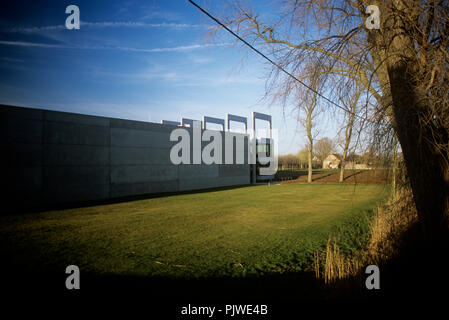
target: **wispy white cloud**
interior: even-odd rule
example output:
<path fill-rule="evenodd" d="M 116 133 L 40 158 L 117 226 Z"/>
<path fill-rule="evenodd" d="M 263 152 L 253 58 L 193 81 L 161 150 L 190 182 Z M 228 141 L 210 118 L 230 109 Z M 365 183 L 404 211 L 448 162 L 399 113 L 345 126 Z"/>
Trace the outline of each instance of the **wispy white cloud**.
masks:
<path fill-rule="evenodd" d="M 170 23 L 151 23 L 141 22 L 119 21 L 91 22 L 82 21 L 81 20 L 80 25 L 81 28 L 124 28 L 160 28 L 177 29 L 200 28 L 211 28 L 211 25 L 201 24 Z M 5 30 L 11 33 L 29 33 L 35 34 L 56 31 L 61 31 L 66 29 L 65 25 L 55 25 L 51 26 L 31 27 L 16 27 Z"/>
<path fill-rule="evenodd" d="M 0 45 L 18 46 L 25 47 L 50 48 L 73 49 L 96 50 L 113 50 L 128 51 L 148 53 L 173 52 L 178 52 L 194 50 L 207 48 L 212 47 L 218 47 L 227 46 L 230 45 L 226 43 L 218 44 L 197 44 L 181 46 L 171 47 L 149 48 L 148 49 L 144 48 L 127 47 L 119 46 L 87 46 L 83 45 L 77 46 L 61 44 L 51 44 L 35 42 L 17 41 L 4 41 L 0 40 Z"/>
<path fill-rule="evenodd" d="M 112 77 L 116 78 L 120 78 L 126 81 L 137 81 L 141 82 L 143 80 L 162 80 L 166 81 L 175 82 L 182 81 L 185 77 L 185 76 L 177 72 L 169 70 L 160 66 L 154 66 L 146 69 L 142 71 L 129 73 L 130 72 L 114 72 L 102 70 L 94 69 L 92 71 L 92 75 L 95 77 L 107 78 L 109 79 Z"/>
<path fill-rule="evenodd" d="M 189 57 L 192 62 L 196 64 L 203 64 L 212 62 L 214 60 L 210 57 L 194 56 L 191 56 Z"/>
<path fill-rule="evenodd" d="M 64 45 L 56 44 L 36 43 L 36 42 L 16 41 L 2 41 L 4 40 L 0 41 L 0 45 L 18 46 L 25 47 L 30 47 L 49 48 L 70 48 L 72 47 Z"/>
<path fill-rule="evenodd" d="M 10 33 L 38 33 L 50 31 L 55 31 L 62 30 L 66 29 L 65 25 L 55 25 L 51 26 L 33 27 L 15 27 L 3 30 Z"/>
<path fill-rule="evenodd" d="M 156 28 L 173 28 L 177 29 L 194 28 L 208 28 L 212 27 L 211 25 L 201 24 L 196 24 L 174 23 L 156 23 L 134 22 L 81 22 L 81 26 L 96 27 L 100 28 L 115 27 L 133 27 Z"/>
<path fill-rule="evenodd" d="M 149 49 L 138 48 L 128 47 L 116 47 L 116 49 L 125 51 L 146 52 L 150 53 L 163 52 L 173 52 L 188 51 L 198 49 L 202 49 L 212 47 L 220 47 L 227 46 L 230 44 L 224 43 L 220 44 L 198 44 L 182 46 L 172 47 L 153 48 Z"/>
<path fill-rule="evenodd" d="M 263 85 L 265 82 L 265 80 L 256 77 L 230 76 L 205 77 L 204 77 L 190 77 L 188 81 L 180 82 L 174 85 L 178 86 L 195 87 L 219 87 L 229 85 Z"/>
<path fill-rule="evenodd" d="M 161 19 L 165 21 L 182 21 L 186 19 L 185 15 L 178 11 L 168 10 L 155 4 L 142 4 L 138 10 L 138 17 L 140 21 L 143 21 L 157 19 Z"/>
<path fill-rule="evenodd" d="M 175 67 L 169 68 L 162 65 L 154 65 L 135 72 L 118 72 L 95 69 L 92 70 L 92 76 L 96 78 L 101 82 L 101 79 L 109 79 L 113 77 L 122 81 L 127 84 L 136 82 L 137 83 L 142 83 L 142 81 L 151 81 L 155 80 L 169 82 L 172 87 L 218 87 L 230 85 L 264 85 L 264 80 L 256 77 L 235 75 L 231 76 L 225 76 L 221 74 L 217 74 L 216 76 L 204 74 L 200 72 L 192 73 L 177 71 Z"/>

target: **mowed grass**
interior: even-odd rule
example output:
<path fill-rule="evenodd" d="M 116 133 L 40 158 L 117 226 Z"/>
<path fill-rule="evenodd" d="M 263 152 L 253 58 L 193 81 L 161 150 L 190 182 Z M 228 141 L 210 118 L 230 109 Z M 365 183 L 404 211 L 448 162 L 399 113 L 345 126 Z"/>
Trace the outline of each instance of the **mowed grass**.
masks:
<path fill-rule="evenodd" d="M 340 234 L 342 247 L 346 250 L 360 250 L 366 239 L 369 212 L 387 195 L 387 187 L 380 185 L 261 185 L 224 190 L 171 196 L 106 205 L 30 214 L 0 217 L 0 228 L 1 252 L 4 262 L 34 270 L 64 270 L 67 265 L 73 264 L 79 266 L 82 271 L 97 274 L 110 274 L 181 277 L 241 276 L 293 270 L 304 270 L 310 264 L 314 251 L 324 249 L 330 233 Z"/>

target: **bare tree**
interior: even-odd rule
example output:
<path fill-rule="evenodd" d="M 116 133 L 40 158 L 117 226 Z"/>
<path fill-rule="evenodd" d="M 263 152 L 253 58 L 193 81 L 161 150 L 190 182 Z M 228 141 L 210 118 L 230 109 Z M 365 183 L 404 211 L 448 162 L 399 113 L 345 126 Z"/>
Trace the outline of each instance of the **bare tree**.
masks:
<path fill-rule="evenodd" d="M 317 117 L 319 109 L 317 107 L 317 102 L 316 95 L 308 93 L 304 95 L 304 99 L 299 98 L 302 102 L 298 108 L 303 111 L 304 111 L 305 115 L 303 118 L 298 118 L 298 120 L 306 130 L 307 144 L 306 142 L 308 165 L 308 183 L 312 183 L 313 165 L 313 160 L 314 142 L 313 144 L 314 136 L 313 131 L 314 123 L 314 119 Z M 301 92 L 300 90 L 297 92 Z"/>
<path fill-rule="evenodd" d="M 335 152 L 335 144 L 330 138 L 326 137 L 324 137 L 317 141 L 314 148 L 315 154 L 321 163 L 325 160 L 326 157 Z"/>
<path fill-rule="evenodd" d="M 383 89 L 382 105 L 385 110 L 391 110 L 390 120 L 400 142 L 421 224 L 428 238 L 439 242 L 441 236 L 447 236 L 449 223 L 449 88 L 447 72 L 449 67 L 449 7 L 447 1 L 414 1 L 408 2 L 396 0 L 397 1 L 372 1 L 381 11 L 381 32 L 367 30 L 367 37 L 369 52 L 378 67 L 379 82 Z"/>
<path fill-rule="evenodd" d="M 352 96 L 349 97 L 346 105 L 345 104 L 346 99 L 340 99 L 341 102 L 347 107 L 350 112 L 346 114 L 347 118 L 346 125 L 344 129 L 344 142 L 341 163 L 339 182 L 343 182 L 344 178 L 344 173 L 346 162 L 346 158 L 347 158 L 352 137 L 355 117 L 357 110 L 357 105 L 359 101 L 360 95 L 360 91 L 356 89 Z"/>
<path fill-rule="evenodd" d="M 427 237 L 437 241 L 449 233 L 449 85 L 448 77 L 449 59 L 449 6 L 447 0 L 368 0 L 284 0 L 276 19 L 262 21 L 262 16 L 237 1 L 231 1 L 230 12 L 225 13 L 227 24 L 253 44 L 263 46 L 280 66 L 296 76 L 307 66 L 322 66 L 321 71 L 328 70 L 327 77 L 320 77 L 321 85 L 334 76 L 349 78 L 360 84 L 367 101 L 365 108 L 357 114 L 376 123 L 392 127 L 397 135 L 401 148 L 419 215 L 419 220 Z M 267 86 L 268 92 L 281 85 L 285 88 L 293 87 L 295 80 L 283 74 L 278 67 L 273 67 Z M 365 23 L 368 16 L 377 16 L 374 11 L 366 13 L 368 5 L 375 5 L 380 9 L 379 29 L 366 29 Z M 334 92 L 328 90 L 327 95 L 332 100 Z"/>

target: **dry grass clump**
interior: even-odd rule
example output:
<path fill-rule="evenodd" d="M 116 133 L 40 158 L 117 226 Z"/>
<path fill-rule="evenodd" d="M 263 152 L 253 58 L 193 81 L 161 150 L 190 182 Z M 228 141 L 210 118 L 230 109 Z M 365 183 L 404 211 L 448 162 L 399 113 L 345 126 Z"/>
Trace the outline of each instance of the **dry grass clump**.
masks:
<path fill-rule="evenodd" d="M 323 276 L 326 284 L 332 283 L 337 279 L 341 279 L 345 278 L 350 275 L 354 275 L 359 268 L 359 259 L 355 259 L 352 257 L 347 257 L 341 254 L 339 247 L 338 247 L 336 238 L 332 238 L 330 235 L 327 245 L 326 250 L 326 258 L 324 268 L 324 272 Z"/>
<path fill-rule="evenodd" d="M 406 231 L 418 220 L 418 216 L 410 189 L 403 188 L 398 190 L 394 198 L 387 202 L 385 206 L 378 208 L 376 216 L 372 223 L 371 230 L 370 239 L 367 250 L 367 257 L 370 263 L 375 264 L 393 258 L 398 254 L 397 249 L 401 246 L 401 242 Z"/>
<path fill-rule="evenodd" d="M 394 197 L 378 208 L 370 227 L 370 236 L 367 248 L 364 253 L 360 255 L 347 257 L 342 254 L 339 249 L 336 238 L 330 236 L 327 244 L 326 255 L 323 272 L 320 273 L 320 256 L 317 252 L 315 255 L 315 273 L 318 278 L 324 278 L 326 284 L 334 283 L 335 281 L 353 277 L 361 273 L 363 267 L 373 264 L 378 265 L 396 256 L 405 232 L 417 221 L 417 212 L 412 197 L 410 189 L 406 188 L 401 188 L 396 193 Z"/>

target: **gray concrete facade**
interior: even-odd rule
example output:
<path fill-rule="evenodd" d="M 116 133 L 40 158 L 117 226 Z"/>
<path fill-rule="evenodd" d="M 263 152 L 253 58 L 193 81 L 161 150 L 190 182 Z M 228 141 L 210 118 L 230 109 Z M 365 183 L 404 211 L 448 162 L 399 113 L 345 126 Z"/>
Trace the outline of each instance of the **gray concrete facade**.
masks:
<path fill-rule="evenodd" d="M 170 148 L 178 142 L 170 142 L 170 133 L 178 127 L 173 125 L 144 122 L 11 106 L 0 105 L 0 135 L 3 152 L 1 161 L 5 174 L 2 184 L 6 191 L 2 207 L 40 207 L 96 200 L 104 200 L 127 196 L 194 190 L 227 186 L 250 184 L 250 171 L 245 149 L 245 164 L 191 164 L 173 165 L 170 160 Z M 183 127 L 193 136 L 190 128 Z M 224 163 L 224 141 L 223 143 L 223 163 Z M 209 142 L 202 142 L 203 147 Z"/>

